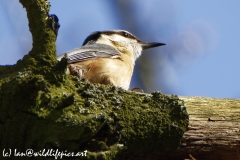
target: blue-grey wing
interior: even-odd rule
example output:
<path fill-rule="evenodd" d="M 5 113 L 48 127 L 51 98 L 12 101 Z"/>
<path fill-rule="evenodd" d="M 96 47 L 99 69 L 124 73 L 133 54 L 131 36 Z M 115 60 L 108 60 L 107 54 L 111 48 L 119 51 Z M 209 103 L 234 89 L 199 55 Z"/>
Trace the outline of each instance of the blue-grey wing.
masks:
<path fill-rule="evenodd" d="M 61 55 L 57 56 L 57 60 L 59 61 L 66 55 L 69 60 L 69 63 L 74 63 L 90 59 L 99 58 L 120 58 L 120 53 L 114 48 L 108 45 L 101 44 L 95 43 L 97 44 L 86 45 L 68 52 Z"/>

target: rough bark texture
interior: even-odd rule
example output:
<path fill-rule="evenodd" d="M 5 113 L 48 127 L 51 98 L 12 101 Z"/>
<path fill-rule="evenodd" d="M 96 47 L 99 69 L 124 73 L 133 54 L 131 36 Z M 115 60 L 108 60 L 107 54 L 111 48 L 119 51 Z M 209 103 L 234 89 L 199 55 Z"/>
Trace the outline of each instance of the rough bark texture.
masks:
<path fill-rule="evenodd" d="M 190 122 L 187 133 L 185 132 L 181 147 L 180 146 L 179 151 L 191 154 L 191 156 L 197 159 L 206 159 L 213 160 L 218 159 L 224 160 L 228 159 L 235 160 L 240 160 L 240 99 L 221 99 L 198 97 L 180 97 L 185 101 L 190 117 Z"/>
<path fill-rule="evenodd" d="M 240 158 L 240 99 L 218 99 L 214 98 L 194 97 L 180 97 L 180 99 L 184 100 L 186 106 L 189 114 L 189 124 L 188 129 L 183 136 L 182 143 L 177 151 L 163 154 L 154 154 L 147 156 L 134 156 L 134 159 L 140 159 L 144 160 L 149 159 L 153 160 L 162 159 L 177 159 L 184 160 L 182 159 L 201 160 L 239 160 Z"/>
<path fill-rule="evenodd" d="M 64 75 L 67 63 L 66 58 L 63 58 L 61 62 L 57 62 L 56 58 L 55 35 L 48 24 L 47 17 L 50 5 L 46 0 L 19 0 L 26 9 L 29 22 L 29 27 L 33 37 L 33 47 L 30 52 L 14 65 L 10 66 L 0 66 L 0 148 L 1 152 L 5 149 L 16 149 L 20 152 L 25 152 L 28 147 L 38 152 L 44 149 L 58 149 L 62 151 L 66 150 L 76 152 L 88 150 L 86 159 L 115 159 L 123 157 L 129 154 L 133 154 L 138 155 L 176 150 L 188 125 L 188 116 L 184 102 L 176 96 L 168 96 L 156 91 L 150 95 L 127 91 L 113 86 L 108 86 L 97 84 L 91 84 L 80 80 L 75 77 Z M 10 158 L 18 158 L 11 155 Z M 41 159 L 44 157 L 37 157 Z"/>

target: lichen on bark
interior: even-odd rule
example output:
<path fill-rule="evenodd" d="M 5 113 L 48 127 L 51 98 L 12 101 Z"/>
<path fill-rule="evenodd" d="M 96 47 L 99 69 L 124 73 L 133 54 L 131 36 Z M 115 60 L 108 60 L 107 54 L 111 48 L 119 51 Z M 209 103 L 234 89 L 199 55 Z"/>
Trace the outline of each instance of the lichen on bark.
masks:
<path fill-rule="evenodd" d="M 114 86 L 97 84 L 92 84 L 74 77 L 65 75 L 64 71 L 66 67 L 66 58 L 59 62 L 56 59 L 55 34 L 48 25 L 46 20 L 50 5 L 46 0 L 19 0 L 26 9 L 29 22 L 29 27 L 33 37 L 33 46 L 32 50 L 13 66 L 0 66 L 0 148 L 16 148 L 20 151 L 25 151 L 28 147 L 35 150 L 50 149 L 55 149 L 73 151 L 75 152 L 87 150 L 88 154 L 87 159 L 112 159 L 124 155 L 133 153 L 138 155 L 149 154 L 155 152 L 163 152 L 176 149 L 180 143 L 182 136 L 188 125 L 188 115 L 184 106 L 184 102 L 177 97 L 172 95 L 168 96 L 156 91 L 150 95 L 128 91 L 122 89 Z"/>

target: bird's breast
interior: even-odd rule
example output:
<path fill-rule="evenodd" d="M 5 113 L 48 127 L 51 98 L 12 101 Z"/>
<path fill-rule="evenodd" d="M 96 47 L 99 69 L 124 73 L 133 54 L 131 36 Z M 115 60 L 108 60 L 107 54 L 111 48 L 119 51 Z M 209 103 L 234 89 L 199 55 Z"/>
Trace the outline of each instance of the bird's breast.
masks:
<path fill-rule="evenodd" d="M 122 60 L 122 59 L 102 58 L 97 58 L 99 59 L 94 59 L 71 64 L 71 66 L 77 66 L 74 68 L 82 69 L 81 73 L 83 78 L 87 79 L 88 81 L 92 83 L 109 84 L 127 89 L 129 88 L 130 83 L 133 71 L 134 64 Z"/>

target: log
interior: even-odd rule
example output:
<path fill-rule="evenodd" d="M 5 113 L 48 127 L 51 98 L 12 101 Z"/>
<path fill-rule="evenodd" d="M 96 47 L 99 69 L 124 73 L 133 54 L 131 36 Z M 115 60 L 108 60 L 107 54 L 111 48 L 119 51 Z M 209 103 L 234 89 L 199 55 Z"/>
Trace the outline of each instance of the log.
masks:
<path fill-rule="evenodd" d="M 188 130 L 184 134 L 181 145 L 178 147 L 177 151 L 163 154 L 158 153 L 151 155 L 141 157 L 137 156 L 133 159 L 140 159 L 144 160 L 149 159 L 153 160 L 162 159 L 168 159 L 201 160 L 240 160 L 240 99 L 232 99 L 226 98 L 222 99 L 201 97 L 185 97 L 181 96 L 180 99 L 184 100 L 189 116 L 189 123 Z"/>
<path fill-rule="evenodd" d="M 233 159 L 240 160 L 240 99 L 230 99 L 226 98 L 222 99 L 211 98 L 197 97 L 181 97 L 181 99 L 185 101 L 189 115 L 190 121 L 187 132 L 185 132 L 182 142 L 182 145 L 178 148 L 178 153 L 184 153 L 190 155 L 196 159 L 208 159 L 210 160 L 221 159 L 225 160 L 228 159 L 235 160 Z"/>

